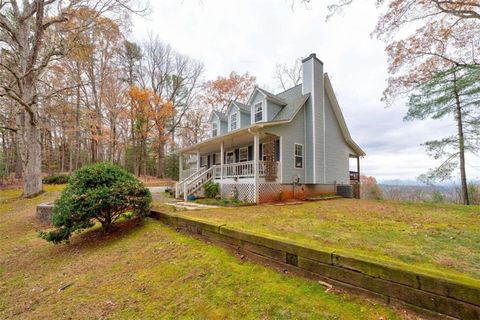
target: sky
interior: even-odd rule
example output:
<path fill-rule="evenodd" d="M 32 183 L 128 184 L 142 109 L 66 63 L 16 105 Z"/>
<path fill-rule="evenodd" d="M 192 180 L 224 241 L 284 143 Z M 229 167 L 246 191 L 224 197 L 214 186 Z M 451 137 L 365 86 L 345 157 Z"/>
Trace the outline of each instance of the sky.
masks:
<path fill-rule="evenodd" d="M 387 108 L 381 97 L 388 77 L 385 44 L 371 37 L 380 12 L 371 1 L 359 0 L 341 14 L 326 21 L 326 1 L 315 1 L 307 7 L 298 4 L 292 7 L 293 0 L 155 0 L 151 0 L 151 15 L 144 17 L 134 17 L 131 38 L 137 41 L 145 40 L 149 34 L 157 36 L 176 50 L 202 62 L 205 67 L 205 80 L 226 76 L 232 71 L 240 73 L 248 72 L 257 77 L 257 83 L 262 87 L 273 92 L 280 91 L 273 77 L 276 63 L 292 65 L 296 59 L 314 53 L 324 64 L 324 71 L 329 74 L 338 100 L 353 139 L 360 145 L 367 155 L 361 161 L 361 172 L 376 177 L 379 182 L 394 180 L 414 180 L 418 176 L 439 163 L 426 154 L 420 143 L 449 135 L 455 131 L 455 124 L 452 119 L 404 122 L 403 117 L 407 110 L 402 100 Z M 472 179 L 480 179 L 480 159 L 467 154 L 467 175 Z"/>

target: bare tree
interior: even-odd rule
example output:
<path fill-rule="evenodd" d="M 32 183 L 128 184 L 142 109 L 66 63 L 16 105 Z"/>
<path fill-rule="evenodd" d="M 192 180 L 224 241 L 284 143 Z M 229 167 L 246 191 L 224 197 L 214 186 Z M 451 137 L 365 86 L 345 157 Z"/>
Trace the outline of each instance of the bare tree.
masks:
<path fill-rule="evenodd" d="M 297 58 L 293 65 L 289 66 L 285 64 L 277 64 L 274 73 L 274 79 L 277 83 L 279 87 L 280 87 L 284 90 L 286 90 L 297 85 L 301 83 L 302 79 L 302 63 L 301 58 Z"/>
<path fill-rule="evenodd" d="M 65 34 L 69 33 L 74 35 L 83 33 L 94 25 L 96 18 L 108 12 L 119 12 L 129 8 L 129 0 L 99 0 L 95 1 L 83 0 L 71 0 L 67 1 L 55 0 L 24 0 L 20 6 L 16 0 L 0 1 L 0 41 L 1 49 L 6 53 L 1 57 L 0 68 L 10 74 L 12 80 L 6 83 L 2 83 L 0 89 L 0 96 L 4 96 L 16 102 L 20 107 L 17 116 L 18 149 L 23 163 L 24 175 L 23 196 L 30 197 L 42 191 L 41 170 L 41 150 L 39 114 L 42 100 L 45 99 L 39 89 L 42 77 L 49 65 L 58 60 L 75 44 L 75 36 L 66 39 Z M 94 13 L 80 25 L 68 23 L 74 17 L 86 8 L 91 8 Z"/>
<path fill-rule="evenodd" d="M 165 153 L 166 141 L 165 136 L 169 136 L 171 141 L 172 149 L 175 147 L 175 134 L 186 114 L 190 110 L 199 86 L 199 81 L 204 69 L 201 63 L 188 57 L 175 52 L 169 45 L 164 43 L 157 37 L 151 37 L 143 44 L 144 57 L 141 80 L 144 88 L 150 87 L 157 96 L 161 98 L 161 103 L 154 106 L 156 113 L 159 113 L 165 102 L 169 102 L 173 104 L 175 111 L 166 128 L 162 123 L 156 124 L 157 132 L 157 177 L 164 177 L 165 169 Z"/>

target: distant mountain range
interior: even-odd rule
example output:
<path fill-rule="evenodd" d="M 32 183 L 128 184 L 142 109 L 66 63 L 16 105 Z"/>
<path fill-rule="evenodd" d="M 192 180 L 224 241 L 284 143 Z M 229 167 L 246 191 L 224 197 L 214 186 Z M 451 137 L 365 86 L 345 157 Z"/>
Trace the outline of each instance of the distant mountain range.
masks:
<path fill-rule="evenodd" d="M 379 186 L 380 185 L 389 186 L 425 186 L 425 184 L 417 180 L 409 179 L 404 180 L 402 179 L 394 179 L 392 180 L 382 180 L 378 181 Z M 437 186 L 451 187 L 452 186 L 459 186 L 461 182 L 457 181 L 454 181 L 450 180 L 452 181 L 447 181 L 441 182 L 434 184 Z M 470 180 L 469 183 L 480 184 L 480 180 Z"/>

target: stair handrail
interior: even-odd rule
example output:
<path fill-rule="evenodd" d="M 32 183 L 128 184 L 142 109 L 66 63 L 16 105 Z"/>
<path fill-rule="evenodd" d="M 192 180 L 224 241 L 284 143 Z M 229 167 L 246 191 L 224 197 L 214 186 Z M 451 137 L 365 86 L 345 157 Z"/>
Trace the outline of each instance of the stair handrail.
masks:
<path fill-rule="evenodd" d="M 186 178 L 176 183 L 175 190 L 177 199 L 183 192 L 184 190 L 184 183 L 188 181 L 195 178 L 195 176 L 200 174 L 205 171 L 206 168 L 204 167 L 200 167 L 200 168 L 191 174 Z"/>
<path fill-rule="evenodd" d="M 184 199 L 186 200 L 189 194 L 193 193 L 201 187 L 206 183 L 210 181 L 214 178 L 216 165 L 214 165 L 208 169 L 204 171 L 197 177 L 189 182 L 185 180 L 184 191 Z"/>

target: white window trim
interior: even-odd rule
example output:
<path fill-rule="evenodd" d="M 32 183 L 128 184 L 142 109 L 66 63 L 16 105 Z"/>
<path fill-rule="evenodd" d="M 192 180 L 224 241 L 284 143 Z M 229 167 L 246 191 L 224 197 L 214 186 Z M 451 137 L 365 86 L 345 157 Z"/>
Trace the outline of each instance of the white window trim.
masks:
<path fill-rule="evenodd" d="M 239 162 L 244 162 L 248 161 L 249 156 L 248 147 L 241 147 L 243 148 L 239 148 Z M 246 150 L 246 158 L 242 160 L 241 155 L 242 150 Z"/>
<path fill-rule="evenodd" d="M 238 111 L 231 113 L 229 118 L 230 122 L 229 125 L 230 123 L 230 131 L 233 131 L 239 128 L 238 123 L 239 119 L 238 115 Z M 235 128 L 232 128 L 232 118 L 235 114 L 236 119 L 235 120 Z"/>
<path fill-rule="evenodd" d="M 253 116 L 254 123 L 255 123 L 259 122 L 264 121 L 264 116 L 265 112 L 264 103 L 262 101 L 254 104 L 253 109 L 254 109 Z M 257 121 L 256 118 L 257 113 L 261 113 L 262 116 L 260 120 Z M 260 110 L 262 111 L 258 112 L 257 111 L 257 106 L 260 105 Z"/>
<path fill-rule="evenodd" d="M 294 143 L 294 153 L 293 151 L 294 159 L 294 169 L 303 169 L 304 167 L 304 145 L 299 143 Z M 302 161 L 302 165 L 301 167 L 297 167 L 296 164 L 296 156 L 297 158 L 296 151 L 296 145 L 301 146 L 302 153 L 301 154 Z M 298 157 L 300 157 L 299 155 Z"/>

